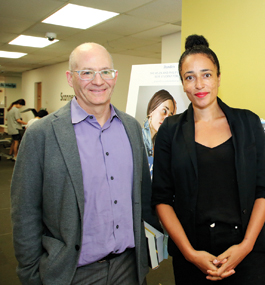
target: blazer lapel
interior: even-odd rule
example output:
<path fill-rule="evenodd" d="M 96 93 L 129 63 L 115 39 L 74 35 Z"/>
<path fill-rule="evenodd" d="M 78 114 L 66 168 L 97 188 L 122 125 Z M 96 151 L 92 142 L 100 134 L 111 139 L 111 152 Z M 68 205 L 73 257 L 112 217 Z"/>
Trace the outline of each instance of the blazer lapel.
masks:
<path fill-rule="evenodd" d="M 76 193 L 77 200 L 81 214 L 83 217 L 84 209 L 84 198 L 83 181 L 81 165 L 78 148 L 77 144 L 74 129 L 71 120 L 71 112 L 70 103 L 68 103 L 65 108 L 61 108 L 58 112 L 54 114 L 56 118 L 52 121 L 54 132 L 56 137 L 67 168 L 73 184 L 75 193 Z"/>
<path fill-rule="evenodd" d="M 184 138 L 190 157 L 195 171 L 196 177 L 198 177 L 197 160 L 196 156 L 195 141 L 195 132 L 194 121 L 192 105 L 190 103 L 190 105 L 187 111 L 187 115 L 186 120 L 183 124 L 182 129 Z"/>
<path fill-rule="evenodd" d="M 244 174 L 245 173 L 244 169 L 245 165 L 244 157 L 245 159 L 244 151 L 244 147 L 243 143 L 246 141 L 243 138 L 245 132 L 242 126 L 245 123 L 240 121 L 240 118 L 235 118 L 234 112 L 231 112 L 231 108 L 229 106 L 222 102 L 221 98 L 216 98 L 218 99 L 218 103 L 220 107 L 224 113 L 227 119 L 232 135 L 232 140 L 235 152 L 235 164 L 237 176 L 238 187 L 240 194 L 240 198 L 241 208 L 245 208 L 246 206 L 247 196 L 247 192 L 242 189 L 245 189 L 245 180 L 246 178 Z"/>

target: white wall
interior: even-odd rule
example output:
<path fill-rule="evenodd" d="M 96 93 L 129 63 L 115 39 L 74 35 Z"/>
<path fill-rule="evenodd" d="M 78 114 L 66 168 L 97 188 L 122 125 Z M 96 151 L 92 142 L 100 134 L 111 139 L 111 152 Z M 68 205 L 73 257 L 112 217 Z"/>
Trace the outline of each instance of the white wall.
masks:
<path fill-rule="evenodd" d="M 14 83 L 16 84 L 16 88 L 6 88 L 5 90 L 5 94 L 7 101 L 7 108 L 13 102 L 24 97 L 22 96 L 21 91 L 21 77 L 5 77 L 5 83 Z"/>
<path fill-rule="evenodd" d="M 68 84 L 66 79 L 65 72 L 68 68 L 68 62 L 58 64 L 26 72 L 22 73 L 22 93 L 25 100 L 28 108 L 35 108 L 36 88 L 36 83 L 42 82 L 42 108 L 46 108 L 49 113 L 53 112 L 63 106 L 67 101 L 60 101 L 60 96 L 61 92 L 65 95 L 74 95 L 73 91 Z M 27 120 L 33 117 L 27 116 L 26 120 Z"/>
<path fill-rule="evenodd" d="M 181 54 L 181 32 L 179 32 L 177 33 L 166 36 L 165 35 L 162 39 L 161 61 L 161 63 L 173 63 L 178 62 Z"/>

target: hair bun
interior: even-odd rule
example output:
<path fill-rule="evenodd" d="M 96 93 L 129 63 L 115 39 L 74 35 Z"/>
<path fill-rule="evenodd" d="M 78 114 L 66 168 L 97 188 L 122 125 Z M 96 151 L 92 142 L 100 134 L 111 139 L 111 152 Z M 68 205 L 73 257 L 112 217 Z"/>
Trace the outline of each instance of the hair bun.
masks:
<path fill-rule="evenodd" d="M 208 42 L 204 37 L 205 36 L 201 36 L 194 34 L 195 35 L 191 35 L 186 38 L 185 46 L 185 50 L 190 49 L 196 46 L 204 46 L 209 47 L 209 43 Z"/>

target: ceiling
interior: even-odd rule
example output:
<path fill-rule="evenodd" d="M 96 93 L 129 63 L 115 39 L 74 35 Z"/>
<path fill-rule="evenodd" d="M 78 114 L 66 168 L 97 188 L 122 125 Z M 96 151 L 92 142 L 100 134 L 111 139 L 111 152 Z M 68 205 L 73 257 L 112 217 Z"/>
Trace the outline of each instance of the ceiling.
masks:
<path fill-rule="evenodd" d="M 67 61 L 70 53 L 78 45 L 85 42 L 96 42 L 105 46 L 110 53 L 115 53 L 134 56 L 154 58 L 161 59 L 161 37 L 181 31 L 181 0 L 72 0 L 68 1 L 64 0 L 0 0 L 0 50 L 6 51 L 23 52 L 29 54 L 21 58 L 15 59 L 0 58 L 0 76 L 21 76 L 22 72 L 58 63 Z M 120 15 L 88 29 L 84 30 L 74 28 L 70 28 L 42 23 L 43 20 L 64 6 L 69 3 L 80 5 L 115 12 L 120 13 Z M 11 45 L 7 44 L 21 34 L 40 37 L 45 37 L 46 32 L 52 32 L 57 34 L 58 42 L 44 48 L 35 48 Z"/>

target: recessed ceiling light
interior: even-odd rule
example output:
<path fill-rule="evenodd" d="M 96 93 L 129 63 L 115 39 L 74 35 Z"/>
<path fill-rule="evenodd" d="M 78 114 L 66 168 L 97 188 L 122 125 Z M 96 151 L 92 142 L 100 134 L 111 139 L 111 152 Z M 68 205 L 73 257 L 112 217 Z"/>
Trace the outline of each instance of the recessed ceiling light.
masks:
<path fill-rule="evenodd" d="M 69 27 L 82 29 L 86 29 L 99 23 L 109 19 L 120 14 L 116 13 L 87 7 L 72 4 L 68 4 L 41 22 L 45 23 Z"/>
<path fill-rule="evenodd" d="M 19 36 L 10 42 L 9 43 L 9 44 L 14 45 L 25 46 L 38 48 L 42 48 L 52 44 L 56 42 L 58 42 L 58 40 L 49 41 L 47 38 L 37 37 L 21 35 Z"/>
<path fill-rule="evenodd" d="M 0 51 L 0 57 L 5 58 L 19 58 L 24 56 L 28 54 L 26 53 L 12 52 L 4 51 Z"/>

